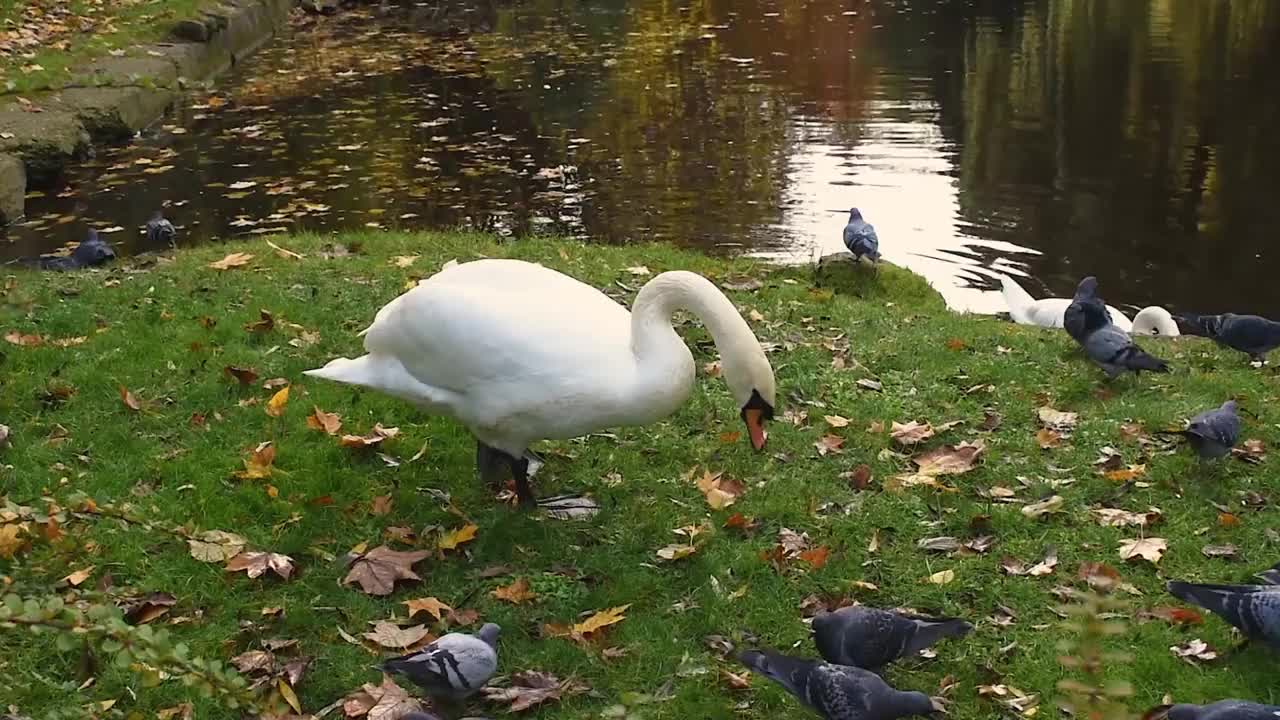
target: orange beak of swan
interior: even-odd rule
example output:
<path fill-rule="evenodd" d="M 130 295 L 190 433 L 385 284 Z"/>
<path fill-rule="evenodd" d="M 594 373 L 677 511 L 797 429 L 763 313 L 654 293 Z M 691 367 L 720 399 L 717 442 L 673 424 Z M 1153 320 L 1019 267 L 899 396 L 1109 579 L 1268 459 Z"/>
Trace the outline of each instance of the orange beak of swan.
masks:
<path fill-rule="evenodd" d="M 752 446 L 758 451 L 763 450 L 767 440 L 767 433 L 764 427 L 764 413 L 761 409 L 751 408 L 743 410 L 743 416 Z"/>

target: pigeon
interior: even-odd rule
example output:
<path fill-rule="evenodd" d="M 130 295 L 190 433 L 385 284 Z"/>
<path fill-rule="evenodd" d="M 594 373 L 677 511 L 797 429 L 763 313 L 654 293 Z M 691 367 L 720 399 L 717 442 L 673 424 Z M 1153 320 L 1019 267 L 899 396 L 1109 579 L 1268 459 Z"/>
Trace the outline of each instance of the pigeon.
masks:
<path fill-rule="evenodd" d="M 164 244 L 176 248 L 175 238 L 177 232 L 171 222 L 164 217 L 162 211 L 156 211 L 146 225 L 146 239 L 149 246 L 154 247 Z"/>
<path fill-rule="evenodd" d="M 1255 315 L 1240 315 L 1227 313 L 1218 315 L 1206 315 L 1184 314 L 1175 315 L 1175 321 L 1183 334 L 1194 335 L 1211 338 L 1220 345 L 1246 353 L 1252 361 L 1261 362 L 1269 352 L 1280 346 L 1280 323 Z"/>
<path fill-rule="evenodd" d="M 1097 280 L 1091 275 L 1080 282 L 1072 302 L 1064 313 L 1064 327 L 1070 336 L 1080 344 L 1088 357 L 1101 367 L 1109 378 L 1114 378 L 1126 371 L 1140 372 L 1144 370 L 1155 372 L 1169 372 L 1167 363 L 1147 353 L 1134 343 L 1130 336 L 1112 322 L 1104 302 L 1096 296 Z"/>
<path fill-rule="evenodd" d="M 877 675 L 867 670 L 783 655 L 771 650 L 753 650 L 738 654 L 738 660 L 752 671 L 776 682 L 808 706 L 829 720 L 890 720 L 915 715 L 931 715 L 935 709 L 929 696 L 919 692 L 898 691 L 887 684 Z"/>
<path fill-rule="evenodd" d="M 880 257 L 878 237 L 873 226 L 865 221 L 857 207 L 850 210 L 849 220 L 843 231 L 843 243 L 858 261 L 865 257 L 869 258 L 873 263 L 878 262 Z"/>
<path fill-rule="evenodd" d="M 1167 720 L 1275 720 L 1280 714 L 1280 706 L 1270 706 L 1244 700 L 1228 699 L 1205 705 L 1179 704 L 1154 708 L 1144 715 L 1144 719 L 1167 718 Z"/>
<path fill-rule="evenodd" d="M 49 270 L 67 271 L 99 266 L 115 258 L 115 254 L 111 246 L 100 238 L 96 230 L 89 228 L 86 240 L 77 245 L 71 252 L 70 256 L 47 257 L 41 256 L 33 264 L 41 269 Z"/>
<path fill-rule="evenodd" d="M 1195 584 L 1177 581 L 1168 583 L 1167 589 L 1173 595 L 1187 602 L 1207 609 L 1241 630 L 1249 639 L 1261 639 L 1276 649 L 1280 649 L 1280 587 L 1273 585 L 1235 585 Z"/>
<path fill-rule="evenodd" d="M 1280 586 L 1280 563 L 1270 569 L 1257 574 L 1257 577 L 1267 584 Z"/>
<path fill-rule="evenodd" d="M 424 690 L 428 696 L 449 700 L 462 700 L 479 691 L 497 670 L 497 641 L 501 627 L 492 623 L 485 623 L 476 635 L 450 632 L 418 651 L 384 661 L 376 668 L 388 673 L 403 675 Z"/>
<path fill-rule="evenodd" d="M 972 624 L 963 620 L 951 618 L 934 618 L 894 612 L 862 606 L 850 606 L 831 612 L 821 613 L 812 620 L 812 632 L 819 652 L 826 661 L 836 664 L 853 666 L 877 672 L 884 666 L 900 658 L 912 655 L 946 637 L 960 637 L 973 630 Z"/>
<path fill-rule="evenodd" d="M 1228 455 L 1238 440 L 1240 432 L 1240 419 L 1236 413 L 1237 405 L 1234 401 L 1227 401 L 1220 408 L 1203 412 L 1192 418 L 1186 430 L 1178 433 L 1187 439 L 1202 459 L 1216 459 Z"/>

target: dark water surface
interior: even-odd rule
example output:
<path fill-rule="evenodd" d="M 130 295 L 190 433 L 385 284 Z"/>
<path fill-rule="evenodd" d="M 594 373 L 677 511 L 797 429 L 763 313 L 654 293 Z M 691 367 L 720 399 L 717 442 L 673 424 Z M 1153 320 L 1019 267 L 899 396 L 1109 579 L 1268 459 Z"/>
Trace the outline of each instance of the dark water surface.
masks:
<path fill-rule="evenodd" d="M 184 243 L 297 229 L 472 227 L 512 234 L 559 233 L 615 242 L 661 239 L 703 248 L 735 248 L 791 262 L 840 249 L 841 210 L 857 204 L 878 228 L 886 258 L 928 276 L 954 307 L 989 312 L 1003 307 L 992 273 L 1025 274 L 1032 294 L 1068 295 L 1081 274 L 1098 274 L 1108 301 L 1211 311 L 1253 311 L 1280 317 L 1280 247 L 1272 248 L 1280 226 L 1280 2 L 1270 0 L 1041 0 L 988 2 L 812 0 L 528 0 L 465 12 L 412 3 L 303 22 L 273 47 L 250 59 L 213 94 L 198 93 L 168 122 L 129 147 L 103 151 L 59 188 L 28 200 L 29 219 L 0 240 L 0 258 L 31 254 L 80 238 L 89 221 L 127 250 L 143 249 L 138 227 L 165 200 Z"/>

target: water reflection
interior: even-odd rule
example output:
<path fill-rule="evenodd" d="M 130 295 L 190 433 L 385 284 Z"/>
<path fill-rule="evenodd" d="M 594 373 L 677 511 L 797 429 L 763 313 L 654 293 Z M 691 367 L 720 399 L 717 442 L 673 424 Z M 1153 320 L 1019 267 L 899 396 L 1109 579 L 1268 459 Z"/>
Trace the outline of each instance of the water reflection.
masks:
<path fill-rule="evenodd" d="M 104 153 L 60 188 L 30 201 L 31 221 L 11 231 L 4 256 L 27 254 L 80 236 L 84 220 L 118 230 L 111 239 L 138 248 L 136 230 L 163 200 L 188 242 L 289 229 L 468 226 L 512 234 L 557 232 L 615 242 L 660 239 L 707 248 L 742 247 L 768 257 L 797 261 L 837 249 L 845 210 L 856 203 L 878 228 L 886 257 L 926 275 L 958 309 L 1000 310 L 993 273 L 1029 274 L 1032 293 L 1068 294 L 1081 273 L 1098 273 L 1110 302 L 1280 314 L 1280 286 L 1265 280 L 1280 264 L 1268 243 L 1280 220 L 1277 124 L 1280 112 L 1280 5 L 1270 0 L 1030 0 L 1015 3 L 825 0 L 610 0 L 587 4 L 565 0 L 533 0 L 466 10 L 418 5 L 369 10 L 299 27 L 292 38 L 258 56 L 211 98 L 198 98 L 166 127 L 128 148 Z"/>

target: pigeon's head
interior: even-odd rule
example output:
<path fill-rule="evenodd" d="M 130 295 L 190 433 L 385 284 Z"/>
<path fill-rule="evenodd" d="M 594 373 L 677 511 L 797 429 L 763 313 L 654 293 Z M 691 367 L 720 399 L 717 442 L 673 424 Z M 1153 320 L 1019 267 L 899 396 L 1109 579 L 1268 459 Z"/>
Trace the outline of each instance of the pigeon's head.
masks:
<path fill-rule="evenodd" d="M 1093 299 L 1096 295 L 1098 282 L 1096 276 L 1088 276 L 1081 280 L 1075 292 L 1074 298 L 1080 300 Z"/>
<path fill-rule="evenodd" d="M 486 623 L 480 629 L 477 634 L 479 638 L 491 646 L 496 648 L 498 637 L 501 630 L 500 626 L 494 623 Z"/>
<path fill-rule="evenodd" d="M 1236 401 L 1232 400 L 1227 400 L 1229 401 L 1224 402 L 1220 409 L 1228 412 L 1232 414 L 1236 414 L 1238 409 L 1238 405 Z"/>
<path fill-rule="evenodd" d="M 1173 319 L 1181 334 L 1205 337 L 1209 335 L 1210 331 L 1210 320 L 1212 316 L 1204 316 L 1192 313 L 1179 313 L 1173 315 Z"/>
<path fill-rule="evenodd" d="M 862 220 L 862 215 L 860 211 L 856 206 L 850 209 L 849 219 L 851 222 L 854 221 Z"/>

